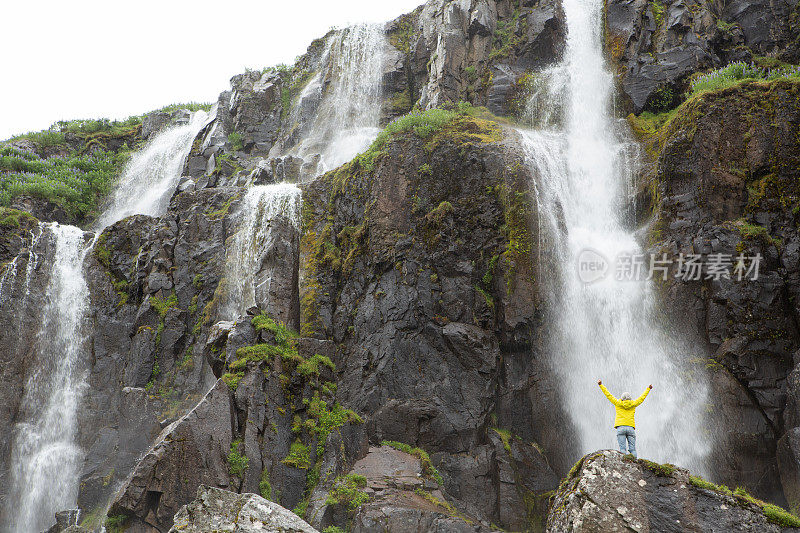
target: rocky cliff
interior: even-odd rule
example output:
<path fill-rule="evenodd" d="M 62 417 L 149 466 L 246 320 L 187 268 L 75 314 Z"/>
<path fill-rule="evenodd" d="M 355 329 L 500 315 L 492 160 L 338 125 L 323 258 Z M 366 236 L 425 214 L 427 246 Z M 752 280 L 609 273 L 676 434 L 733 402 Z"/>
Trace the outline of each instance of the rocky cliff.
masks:
<path fill-rule="evenodd" d="M 540 289 L 542 251 L 535 183 L 515 127 L 531 120 L 529 100 L 539 75 L 562 59 L 566 36 L 564 7 L 557 1 L 434 0 L 381 27 L 381 92 L 377 139 L 346 164 L 316 176 L 321 154 L 298 150 L 339 74 L 328 59 L 337 31 L 316 40 L 294 66 L 236 75 L 194 141 L 166 211 L 156 216 L 134 215 L 84 238 L 94 245 L 84 265 L 91 305 L 77 441 L 84 453 L 77 501 L 85 528 L 136 531 L 205 530 L 224 512 L 235 507 L 242 521 L 290 508 L 320 531 L 611 531 L 781 531 L 785 517 L 755 498 L 702 483 L 681 469 L 630 460 L 612 451 L 586 457 L 567 475 L 580 446 L 562 405 L 546 348 L 550 308 Z M 657 285 L 662 310 L 674 328 L 693 340 L 699 365 L 712 386 L 709 433 L 717 437 L 708 467 L 716 481 L 745 488 L 768 502 L 800 507 L 800 341 L 798 207 L 800 114 L 797 79 L 751 80 L 701 94 L 691 93 L 697 73 L 737 60 L 785 66 L 800 60 L 797 3 L 750 0 L 725 4 L 610 0 L 605 5 L 604 43 L 619 87 L 619 101 L 642 148 L 642 167 L 630 202 L 641 242 L 658 254 L 763 255 L 759 280 L 714 279 L 686 280 L 673 275 Z M 75 222 L 89 229 L 107 190 L 85 190 L 94 203 L 12 192 L 0 214 L 0 363 L 0 428 L 13 428 L 36 340 L 38 313 L 47 301 L 46 284 L 55 251 L 40 222 Z M 253 185 L 301 180 L 302 202 L 299 227 L 288 215 L 271 217 L 267 244 L 256 251 L 251 276 L 270 287 L 257 293 L 254 306 L 232 317 L 224 304 L 233 281 L 225 267 Z M 4 166 L 99 151 L 124 154 L 186 114 L 160 111 L 127 128 L 66 134 L 62 145 L 37 138 L 12 141 L 3 148 Z M 0 480 L 9 470 L 11 430 L 0 434 Z M 290 520 L 298 532 L 312 529 Z"/>

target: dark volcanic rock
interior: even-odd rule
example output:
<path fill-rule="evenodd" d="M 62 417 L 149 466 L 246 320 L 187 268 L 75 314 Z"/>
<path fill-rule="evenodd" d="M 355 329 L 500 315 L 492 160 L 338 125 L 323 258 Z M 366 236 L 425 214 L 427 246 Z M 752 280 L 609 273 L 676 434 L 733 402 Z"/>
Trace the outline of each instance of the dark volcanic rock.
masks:
<path fill-rule="evenodd" d="M 658 154 L 653 177 L 658 199 L 649 228 L 651 250 L 668 253 L 675 261 L 680 254 L 700 254 L 706 261 L 712 253 L 728 257 L 730 274 L 716 279 L 704 272 L 700 280 L 669 279 L 664 287 L 665 306 L 677 326 L 692 336 L 713 360 L 710 365 L 715 433 L 718 437 L 712 458 L 713 470 L 726 485 L 745 485 L 761 497 L 783 502 L 782 493 L 797 494 L 797 486 L 779 485 L 793 479 L 796 466 L 789 467 L 786 477 L 777 475 L 776 443 L 787 432 L 800 424 L 795 396 L 790 396 L 787 381 L 795 364 L 793 356 L 800 344 L 798 296 L 800 292 L 798 217 L 800 151 L 796 140 L 800 134 L 800 83 L 785 80 L 768 83 L 750 83 L 694 99 L 679 108 L 674 119 L 653 136 L 644 136 L 649 152 Z M 749 258 L 761 254 L 757 278 L 736 275 L 734 270 L 740 254 Z"/>
<path fill-rule="evenodd" d="M 635 531 L 671 532 L 700 531 L 717 533 L 798 531 L 794 528 L 782 527 L 768 520 L 760 506 L 745 499 L 698 487 L 692 483 L 686 470 L 637 462 L 615 451 L 602 451 L 584 457 L 559 488 L 554 498 L 547 524 L 547 531 L 553 533 L 581 532 L 604 533 Z"/>
<path fill-rule="evenodd" d="M 202 485 L 221 487 L 230 486 L 227 456 L 231 448 L 233 424 L 230 394 L 227 385 L 220 380 L 199 404 L 182 418 L 165 428 L 152 447 L 140 461 L 129 478 L 120 490 L 110 510 L 109 515 L 127 515 L 126 531 L 148 533 L 168 530 L 172 525 L 174 516 L 181 506 L 192 500 L 198 488 Z"/>
<path fill-rule="evenodd" d="M 529 253 L 534 227 L 528 226 L 532 210 L 529 178 L 510 144 L 489 141 L 500 137 L 490 124 L 463 119 L 425 142 L 410 135 L 399 136 L 369 170 L 355 162 L 314 181 L 305 189 L 301 271 L 302 333 L 335 341 L 339 401 L 368 416 L 366 429 L 372 443 L 394 439 L 424 448 L 443 466 L 466 454 L 482 456 L 492 413 L 528 441 L 541 440 L 546 450 L 551 443 L 546 414 L 536 407 L 540 383 L 535 381 L 538 331 L 536 292 Z M 513 498 L 486 499 L 486 492 L 499 493 L 498 479 L 486 479 L 485 490 L 464 490 L 460 508 L 480 510 L 480 518 L 509 525 L 525 518 L 525 508 L 513 505 Z M 452 480 L 444 485 L 456 495 L 458 475 L 466 479 L 475 474 L 472 464 L 454 462 Z M 536 473 L 550 476 L 541 488 L 555 486 L 549 467 Z M 497 399 L 507 395 L 518 400 L 513 407 Z M 525 492 L 524 486 L 512 481 L 515 490 Z M 493 459 L 475 470 L 491 468 Z M 519 239 L 519 249 L 507 239 Z"/>
<path fill-rule="evenodd" d="M 651 2 L 644 0 L 608 0 L 606 4 L 605 29 L 606 48 L 615 65 L 626 107 L 636 113 L 646 110 L 659 111 L 668 109 L 678 102 L 682 93 L 686 90 L 688 76 L 698 71 L 723 65 L 734 60 L 750 61 L 754 55 L 782 54 L 789 62 L 798 57 L 798 23 L 796 13 L 798 2 L 794 0 L 771 2 L 764 0 L 739 0 L 721 5 L 704 2 L 699 0 Z"/>

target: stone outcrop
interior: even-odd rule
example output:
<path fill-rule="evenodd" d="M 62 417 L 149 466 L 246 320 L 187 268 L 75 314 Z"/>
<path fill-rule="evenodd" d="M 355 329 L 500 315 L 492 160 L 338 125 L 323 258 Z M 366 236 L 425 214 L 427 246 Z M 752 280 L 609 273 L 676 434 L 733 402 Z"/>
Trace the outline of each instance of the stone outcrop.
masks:
<path fill-rule="evenodd" d="M 773 2 L 758 0 L 739 0 L 721 5 L 698 0 L 653 2 L 645 0 L 608 0 L 606 4 L 605 33 L 607 51 L 616 67 L 619 84 L 626 107 L 637 114 L 643 110 L 664 111 L 676 105 L 687 88 L 687 78 L 693 73 L 739 60 L 749 62 L 757 56 L 777 56 L 787 61 L 797 61 L 800 57 L 800 43 L 797 38 L 800 28 L 797 15 L 798 4 L 796 0 Z"/>
<path fill-rule="evenodd" d="M 561 485 L 553 498 L 546 531 L 550 533 L 586 532 L 605 533 L 634 531 L 659 533 L 693 531 L 718 532 L 779 532 L 798 531 L 797 527 L 787 527 L 773 510 L 764 508 L 763 503 L 745 495 L 726 493 L 697 478 L 691 477 L 688 471 L 671 466 L 639 461 L 615 451 L 602 451 L 583 457 Z"/>
<path fill-rule="evenodd" d="M 274 532 L 289 533 L 319 533 L 290 511 L 254 494 L 239 494 L 212 487 L 202 486 L 197 489 L 197 499 L 182 508 L 175 516 L 175 525 L 168 531 L 176 533 L 210 533 L 220 531 L 228 531 L 236 533 Z"/>
<path fill-rule="evenodd" d="M 305 186 L 301 269 L 302 333 L 334 342 L 338 382 L 337 399 L 359 412 L 370 415 L 365 427 L 373 445 L 385 439 L 403 442 L 426 449 L 443 472 L 445 489 L 454 496 L 458 508 L 485 520 L 507 525 L 527 520 L 526 511 L 513 503 L 531 495 L 524 484 L 514 483 L 515 501 L 492 473 L 507 453 L 489 438 L 491 420 L 502 427 L 513 427 L 523 439 L 556 447 L 553 428 L 532 400 L 547 394 L 544 381 L 536 383 L 539 333 L 536 294 L 529 253 L 537 228 L 530 226 L 532 207 L 528 177 L 510 140 L 505 145 L 496 124 L 463 116 L 428 140 L 402 133 L 370 164 L 362 158 Z M 531 460 L 530 483 L 555 479 L 545 461 Z M 545 481 L 530 493 L 552 489 Z M 502 478 L 511 482 L 513 468 Z"/>

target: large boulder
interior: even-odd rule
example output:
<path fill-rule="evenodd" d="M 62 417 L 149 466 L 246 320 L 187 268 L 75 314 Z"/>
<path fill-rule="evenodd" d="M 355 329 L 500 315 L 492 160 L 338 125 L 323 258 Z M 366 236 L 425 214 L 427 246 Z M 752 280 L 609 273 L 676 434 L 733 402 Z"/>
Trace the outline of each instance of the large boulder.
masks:
<path fill-rule="evenodd" d="M 546 531 L 550 533 L 610 533 L 634 531 L 667 533 L 671 532 L 700 531 L 717 533 L 756 532 L 772 533 L 798 531 L 798 527 L 785 527 L 790 524 L 800 524 L 800 520 L 744 494 L 734 494 L 690 475 L 688 471 L 669 465 L 660 465 L 642 460 L 638 461 L 617 451 L 601 451 L 586 456 L 579 461 L 558 489 L 552 503 Z"/>
<path fill-rule="evenodd" d="M 148 533 L 154 533 L 167 530 L 172 526 L 175 513 L 193 498 L 196 490 L 202 485 L 229 487 L 231 483 L 227 457 L 231 449 L 233 425 L 231 402 L 228 386 L 220 380 L 198 405 L 182 418 L 165 428 L 155 443 L 139 462 L 119 492 L 109 511 L 109 516 L 125 516 L 125 531 Z"/>
<path fill-rule="evenodd" d="M 170 533 L 214 533 L 220 531 L 228 531 L 234 533 L 278 532 L 283 533 L 319 533 L 292 512 L 274 503 L 254 494 L 240 494 L 213 487 L 199 486 L 196 499 L 179 510 L 174 519 L 174 526 L 170 529 Z"/>

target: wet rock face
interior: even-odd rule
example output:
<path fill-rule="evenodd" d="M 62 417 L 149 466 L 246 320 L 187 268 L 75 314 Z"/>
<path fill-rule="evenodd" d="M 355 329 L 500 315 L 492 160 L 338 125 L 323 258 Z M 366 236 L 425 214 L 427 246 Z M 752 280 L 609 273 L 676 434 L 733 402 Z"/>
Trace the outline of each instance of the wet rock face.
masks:
<path fill-rule="evenodd" d="M 674 121 L 661 131 L 656 179 L 660 197 L 650 235 L 651 250 L 668 253 L 674 260 L 682 254 L 723 254 L 731 259 L 731 276 L 690 281 L 671 278 L 663 285 L 666 306 L 678 327 L 692 335 L 698 346 L 705 346 L 715 362 L 710 367 L 713 411 L 710 417 L 718 437 L 712 459 L 714 471 L 725 484 L 746 486 L 762 497 L 783 502 L 783 494 L 797 494 L 794 453 L 789 453 L 791 437 L 783 437 L 800 424 L 796 395 L 794 354 L 800 346 L 798 295 L 800 290 L 796 201 L 800 194 L 797 170 L 800 156 L 795 139 L 800 131 L 798 100 L 800 85 L 788 81 L 765 84 L 747 84 L 689 102 L 679 109 Z M 732 274 L 738 255 L 761 256 L 758 279 Z M 783 465 L 779 476 L 775 447 L 782 438 Z"/>
<path fill-rule="evenodd" d="M 546 531 L 554 533 L 651 531 L 666 532 L 700 531 L 727 532 L 761 531 L 766 532 L 795 531 L 769 521 L 760 507 L 744 499 L 701 488 L 692 483 L 686 470 L 658 465 L 649 466 L 614 451 L 602 451 L 584 457 L 559 488 L 553 501 Z"/>
<path fill-rule="evenodd" d="M 301 244 L 301 328 L 304 334 L 332 340 L 337 348 L 335 358 L 339 383 L 337 398 L 367 417 L 366 430 L 373 445 L 385 439 L 404 442 L 426 449 L 442 467 L 446 488 L 468 512 L 474 508 L 482 519 L 509 524 L 525 519 L 525 507 L 515 507 L 511 497 L 485 498 L 486 491 L 496 494 L 504 489 L 488 473 L 498 462 L 496 447 L 486 449 L 492 412 L 501 427 L 511 427 L 526 440 L 550 443 L 542 412 L 531 401 L 543 394 L 535 380 L 538 334 L 537 304 L 529 254 L 517 254 L 507 239 L 514 234 L 521 240 L 519 249 L 527 249 L 533 230 L 526 217 L 531 208 L 528 177 L 513 150 L 497 142 L 469 141 L 450 130 L 424 142 L 411 136 L 400 136 L 369 171 L 354 163 L 311 183 L 304 191 L 304 232 Z M 470 486 L 470 476 L 487 476 L 482 487 Z M 453 126 L 476 132 L 483 126 L 476 123 Z M 546 466 L 535 474 L 553 476 Z M 514 490 L 525 491 L 523 486 L 514 482 Z"/>
<path fill-rule="evenodd" d="M 161 219 L 140 215 L 127 218 L 106 229 L 100 236 L 87 263 L 87 279 L 91 295 L 92 351 L 93 357 L 79 418 L 79 438 L 87 458 L 82 474 L 79 504 L 87 512 L 106 505 L 114 490 L 127 476 L 164 427 L 194 407 L 215 381 L 203 353 L 207 333 L 214 320 L 214 295 L 223 271 L 227 228 L 226 215 L 240 190 L 217 188 L 179 194 Z"/>
<path fill-rule="evenodd" d="M 557 62 L 563 53 L 565 36 L 564 15 L 559 1 L 523 2 L 476 0 L 453 2 L 436 0 L 426 3 L 415 17 L 414 41 L 408 50 L 405 66 L 410 72 L 414 96 L 418 93 L 422 107 L 436 107 L 448 102 L 469 101 L 479 105 L 486 105 L 496 114 L 508 114 L 517 85 L 527 72 Z"/>
<path fill-rule="evenodd" d="M 175 514 L 185 502 L 190 501 L 198 486 L 203 485 L 226 488 L 231 487 L 227 456 L 231 448 L 233 425 L 231 404 L 227 385 L 220 380 L 210 392 L 186 415 L 166 428 L 141 460 L 122 487 L 109 512 L 109 516 L 123 515 L 129 517 L 125 524 L 126 531 L 145 532 L 164 531 L 172 526 Z"/>
<path fill-rule="evenodd" d="M 742 0 L 726 3 L 724 8 L 698 0 L 654 2 L 643 0 L 608 0 L 606 4 L 605 31 L 606 48 L 614 63 L 626 106 L 635 113 L 666 110 L 676 104 L 687 87 L 687 77 L 695 72 L 724 65 L 735 60 L 751 61 L 752 56 L 775 55 L 791 61 L 798 56 L 797 22 L 791 15 L 797 8 L 796 0 L 773 2 L 758 0 Z"/>
<path fill-rule="evenodd" d="M 168 531 L 190 533 L 210 533 L 220 531 L 229 531 L 239 533 L 274 531 L 284 533 L 319 533 L 299 518 L 293 512 L 254 494 L 239 494 L 212 487 L 202 486 L 197 491 L 197 498 L 191 503 L 181 508 L 175 517 L 175 525 Z"/>

